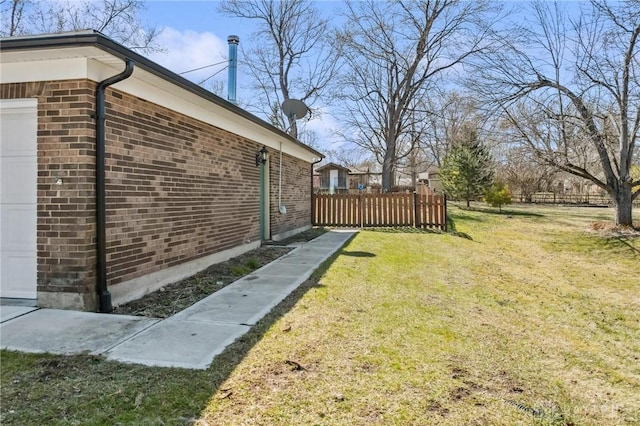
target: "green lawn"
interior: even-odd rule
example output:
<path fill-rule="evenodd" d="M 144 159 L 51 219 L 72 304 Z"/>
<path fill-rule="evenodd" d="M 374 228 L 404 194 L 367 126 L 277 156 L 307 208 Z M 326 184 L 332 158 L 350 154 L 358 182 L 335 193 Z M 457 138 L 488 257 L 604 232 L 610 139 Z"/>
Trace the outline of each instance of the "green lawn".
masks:
<path fill-rule="evenodd" d="M 60 357 L 2 352 L 2 424 L 74 424 L 329 425 L 410 424 L 487 425 L 512 424 L 603 425 L 640 424 L 640 237 L 607 237 L 590 230 L 590 223 L 611 221 L 610 209 L 507 207 L 502 215 L 484 208 L 472 211 L 450 207 L 458 234 L 362 231 L 329 264 L 248 334 L 218 358 L 210 370 L 201 372 L 122 365 L 93 357 Z"/>

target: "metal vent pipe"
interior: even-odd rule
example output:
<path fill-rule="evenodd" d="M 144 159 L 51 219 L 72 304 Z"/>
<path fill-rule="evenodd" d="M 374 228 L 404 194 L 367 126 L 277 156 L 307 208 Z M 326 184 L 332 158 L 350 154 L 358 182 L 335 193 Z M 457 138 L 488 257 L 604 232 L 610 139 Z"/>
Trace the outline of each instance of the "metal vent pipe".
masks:
<path fill-rule="evenodd" d="M 229 55 L 228 80 L 228 101 L 236 104 L 237 70 L 237 47 L 239 43 L 239 37 L 236 35 L 228 35 Z"/>

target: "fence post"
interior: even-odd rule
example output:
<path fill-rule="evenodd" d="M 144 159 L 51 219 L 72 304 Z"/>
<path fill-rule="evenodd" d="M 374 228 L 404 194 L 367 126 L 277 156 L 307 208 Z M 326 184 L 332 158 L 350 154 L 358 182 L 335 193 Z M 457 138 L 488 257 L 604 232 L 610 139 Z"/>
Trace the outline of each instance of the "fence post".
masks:
<path fill-rule="evenodd" d="M 361 228 L 363 227 L 365 210 L 364 207 L 364 195 L 361 191 L 358 198 L 359 206 L 359 216 L 357 221 L 357 225 Z"/>
<path fill-rule="evenodd" d="M 447 200 L 446 193 L 443 192 L 442 195 L 442 200 L 444 204 L 444 231 L 447 232 L 448 213 L 447 208 Z"/>
<path fill-rule="evenodd" d="M 417 197 L 417 193 L 415 190 L 413 193 L 413 226 L 417 228 L 418 226 L 418 208 Z"/>

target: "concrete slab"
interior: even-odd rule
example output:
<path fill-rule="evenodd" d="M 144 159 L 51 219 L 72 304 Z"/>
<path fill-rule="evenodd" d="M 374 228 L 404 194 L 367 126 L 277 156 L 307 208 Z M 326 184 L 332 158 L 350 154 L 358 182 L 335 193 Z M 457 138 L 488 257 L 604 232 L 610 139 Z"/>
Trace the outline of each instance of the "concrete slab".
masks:
<path fill-rule="evenodd" d="M 230 344 L 249 330 L 249 326 L 176 320 L 172 317 L 157 324 L 111 350 L 107 354 L 107 359 L 150 366 L 187 368 L 192 369 L 207 369 L 214 357 L 220 353 Z"/>
<path fill-rule="evenodd" d="M 268 276 L 255 276 L 245 278 L 236 282 L 232 285 L 224 289 L 225 291 L 246 292 L 255 292 L 281 294 L 285 293 L 288 294 L 299 285 L 303 281 L 296 277 Z"/>
<path fill-rule="evenodd" d="M 253 325 L 263 317 L 275 306 L 287 296 L 288 292 L 260 291 L 236 291 L 227 289 L 220 291 L 197 303 L 175 315 L 171 318 L 182 321 L 212 322 L 242 325 Z"/>
<path fill-rule="evenodd" d="M 345 234 L 339 234 L 338 238 L 333 237 L 321 240 L 315 240 L 308 243 L 302 247 L 312 247 L 320 249 L 333 247 L 334 246 L 341 246 L 347 238 L 345 238 Z"/>
<path fill-rule="evenodd" d="M 38 309 L 34 307 L 16 306 L 8 306 L 0 306 L 0 324 L 10 320 L 21 316 Z"/>
<path fill-rule="evenodd" d="M 252 276 L 263 277 L 289 277 L 293 278 L 298 276 L 309 268 L 304 265 L 298 264 L 294 262 L 286 263 L 282 263 L 276 261 L 265 266 L 256 271 L 251 274 Z"/>
<path fill-rule="evenodd" d="M 2 324 L 0 328 L 1 339 L 0 346 L 5 349 L 36 353 L 46 352 L 65 355 L 87 353 L 97 355 L 105 352 L 117 344 L 156 323 L 159 320 L 141 317 L 48 309 L 40 309 Z"/>
<path fill-rule="evenodd" d="M 328 257 L 324 254 L 320 253 L 304 252 L 289 254 L 279 258 L 276 262 L 280 263 L 298 265 L 319 265 Z"/>
<path fill-rule="evenodd" d="M 323 255 L 323 257 L 327 258 L 337 250 L 333 245 L 329 248 L 324 248 L 320 249 L 316 247 L 305 245 L 294 250 L 298 251 L 297 255 L 305 255 L 312 256 L 316 255 L 318 256 Z"/>

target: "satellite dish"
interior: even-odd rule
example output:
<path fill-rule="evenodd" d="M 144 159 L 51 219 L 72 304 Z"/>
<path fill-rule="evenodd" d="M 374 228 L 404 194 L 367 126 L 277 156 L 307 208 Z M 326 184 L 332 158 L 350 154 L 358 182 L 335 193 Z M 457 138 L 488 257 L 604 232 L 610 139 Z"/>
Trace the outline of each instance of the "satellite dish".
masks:
<path fill-rule="evenodd" d="M 282 107 L 282 111 L 287 117 L 291 117 L 295 120 L 303 118 L 308 112 L 308 108 L 302 101 L 295 99 L 288 99 L 283 102 Z"/>

